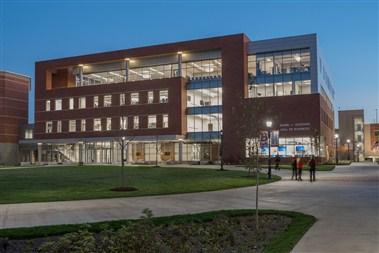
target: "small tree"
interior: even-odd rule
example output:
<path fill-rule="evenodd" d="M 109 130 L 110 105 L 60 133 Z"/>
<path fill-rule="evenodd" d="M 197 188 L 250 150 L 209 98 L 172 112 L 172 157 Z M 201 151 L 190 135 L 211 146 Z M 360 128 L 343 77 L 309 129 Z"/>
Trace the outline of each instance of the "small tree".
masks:
<path fill-rule="evenodd" d="M 159 167 L 158 162 L 158 155 L 159 155 L 161 151 L 161 147 L 159 147 L 159 136 L 158 135 L 154 136 L 156 137 L 155 145 L 156 143 L 155 150 L 156 151 L 155 154 L 156 152 L 155 157 L 155 167 Z"/>
<path fill-rule="evenodd" d="M 120 132 L 119 136 L 115 138 L 115 142 L 119 145 L 121 152 L 121 159 L 120 180 L 120 187 L 117 187 L 111 190 L 119 191 L 123 191 L 136 190 L 135 188 L 127 186 L 127 176 L 125 172 L 125 163 L 127 160 L 127 158 L 125 158 L 125 151 L 127 151 L 129 142 L 133 140 L 134 139 L 133 135 L 131 138 L 127 138 L 126 134 L 127 122 L 127 118 L 125 117 L 121 117 L 120 120 L 120 130 L 125 130 Z"/>

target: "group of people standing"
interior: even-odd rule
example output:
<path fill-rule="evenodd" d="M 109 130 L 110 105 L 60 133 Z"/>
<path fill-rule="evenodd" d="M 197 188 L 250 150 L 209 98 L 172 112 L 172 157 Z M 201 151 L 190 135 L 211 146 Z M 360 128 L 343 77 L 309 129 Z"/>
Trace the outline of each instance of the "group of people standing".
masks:
<path fill-rule="evenodd" d="M 291 179 L 292 181 L 295 177 L 295 180 L 300 181 L 302 181 L 302 171 L 304 167 L 305 160 L 301 157 L 296 157 L 294 156 L 291 163 L 292 167 L 292 175 Z M 310 182 L 312 182 L 316 181 L 315 175 L 316 173 L 316 160 L 314 156 L 312 154 L 312 156 L 308 163 L 310 174 Z M 275 158 L 275 168 L 276 170 L 280 170 L 280 156 L 277 154 Z"/>
<path fill-rule="evenodd" d="M 302 181 L 302 171 L 304 167 L 304 158 L 299 158 L 294 157 L 291 164 L 292 166 L 292 175 L 291 179 L 292 181 L 295 177 L 295 180 L 300 181 Z M 314 182 L 316 180 L 315 176 L 316 168 L 316 161 L 314 156 L 312 156 L 308 163 L 309 167 L 310 175 L 310 182 Z"/>

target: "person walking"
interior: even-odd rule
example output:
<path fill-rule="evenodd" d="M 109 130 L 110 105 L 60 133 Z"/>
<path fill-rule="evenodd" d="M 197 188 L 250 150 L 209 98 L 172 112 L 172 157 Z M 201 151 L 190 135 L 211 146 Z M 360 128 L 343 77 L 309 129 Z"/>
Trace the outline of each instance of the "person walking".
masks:
<path fill-rule="evenodd" d="M 295 177 L 295 180 L 297 180 L 297 160 L 295 156 L 294 156 L 291 163 L 292 167 L 292 175 L 291 179 L 292 181 Z"/>
<path fill-rule="evenodd" d="M 316 179 L 315 180 L 316 165 L 316 161 L 314 156 L 312 154 L 311 160 L 309 162 L 310 179 L 310 182 L 314 182 Z"/>
<path fill-rule="evenodd" d="M 279 163 L 280 165 L 280 158 L 279 154 L 277 154 L 275 160 L 275 168 L 276 170 L 280 170 Z"/>
<path fill-rule="evenodd" d="M 298 181 L 302 181 L 302 173 L 303 167 L 304 165 L 303 160 L 302 158 L 298 158 L 297 163 L 297 175 L 298 175 L 297 179 Z"/>

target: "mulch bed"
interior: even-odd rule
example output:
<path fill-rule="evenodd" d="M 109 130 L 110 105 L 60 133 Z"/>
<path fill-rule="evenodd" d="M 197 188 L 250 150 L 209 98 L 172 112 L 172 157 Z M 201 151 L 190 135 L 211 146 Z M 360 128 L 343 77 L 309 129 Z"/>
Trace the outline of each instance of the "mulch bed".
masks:
<path fill-rule="evenodd" d="M 260 216 L 258 234 L 256 230 L 255 216 L 242 216 L 234 217 L 220 216 L 213 220 L 208 222 L 196 222 L 180 224 L 153 225 L 150 230 L 155 241 L 164 242 L 162 248 L 155 248 L 151 251 L 140 251 L 143 252 L 163 252 L 167 253 L 186 252 L 242 252 L 250 253 L 263 252 L 265 246 L 277 235 L 287 229 L 291 222 L 291 218 L 283 215 L 271 214 L 265 214 Z M 53 236 L 55 237 L 37 238 L 29 240 L 12 240 L 0 239 L 0 253 L 38 252 L 42 252 L 37 250 L 41 245 L 47 242 L 56 242 L 62 236 Z M 96 243 L 96 250 L 105 235 L 101 233 L 97 233 L 92 235 Z M 71 252 L 68 248 L 66 252 Z M 114 233 L 119 233 L 115 230 Z M 95 250 L 94 253 L 99 251 Z M 138 228 L 136 234 L 138 234 Z"/>

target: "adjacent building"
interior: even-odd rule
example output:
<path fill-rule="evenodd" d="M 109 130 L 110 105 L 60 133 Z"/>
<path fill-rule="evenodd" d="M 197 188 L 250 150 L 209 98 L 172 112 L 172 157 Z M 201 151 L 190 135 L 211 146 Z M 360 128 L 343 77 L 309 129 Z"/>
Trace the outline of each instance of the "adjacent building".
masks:
<path fill-rule="evenodd" d="M 121 159 L 120 139 L 125 139 L 128 144 L 125 152 L 128 161 L 134 163 L 148 163 L 156 160 L 169 163 L 184 162 L 217 162 L 221 158 L 228 163 L 237 163 L 245 158 L 247 147 L 252 139 L 258 138 L 259 132 L 268 130 L 265 124 L 266 120 L 271 120 L 273 124 L 270 130 L 277 137 L 271 140 L 271 153 L 286 157 L 315 155 L 326 160 L 333 154 L 334 118 L 333 102 L 334 92 L 325 61 L 320 52 L 316 34 L 257 41 L 252 41 L 244 34 L 232 35 L 137 48 L 37 62 L 35 77 L 35 122 L 33 139 L 21 141 L 22 145 L 32 147 L 35 151 L 25 151 L 24 161 L 35 161 L 41 163 L 77 162 L 92 163 L 119 163 Z M 268 155 L 268 146 L 261 145 L 262 155 Z"/>
<path fill-rule="evenodd" d="M 339 159 L 342 160 L 364 161 L 365 148 L 364 141 L 365 140 L 364 133 L 364 109 L 358 109 L 356 110 L 343 110 L 338 112 L 339 124 L 338 136 L 335 140 L 337 143 L 339 154 Z"/>
<path fill-rule="evenodd" d="M 22 132 L 21 126 L 27 124 L 28 118 L 28 93 L 30 86 L 30 78 L 23 75 L 1 70 L 0 73 L 0 165 L 13 165 L 18 164 L 20 159 L 19 154 L 19 147 L 18 143 Z"/>
<path fill-rule="evenodd" d="M 374 161 L 372 162 L 379 161 L 379 124 L 377 123 L 373 123 L 371 124 L 365 124 L 364 127 L 364 149 L 365 159 L 368 159 Z"/>

